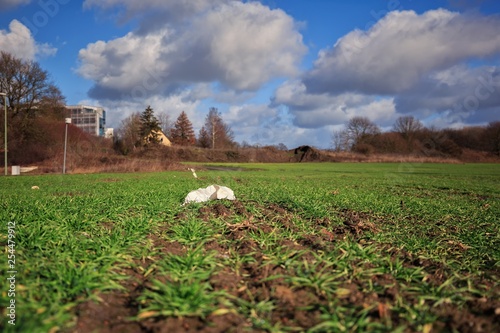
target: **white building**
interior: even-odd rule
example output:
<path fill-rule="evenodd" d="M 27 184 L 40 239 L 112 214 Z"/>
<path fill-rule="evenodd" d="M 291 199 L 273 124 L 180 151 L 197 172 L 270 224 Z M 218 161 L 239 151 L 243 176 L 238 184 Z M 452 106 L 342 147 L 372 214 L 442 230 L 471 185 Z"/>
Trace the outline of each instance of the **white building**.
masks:
<path fill-rule="evenodd" d="M 72 118 L 72 124 L 73 124 L 83 130 L 84 132 L 98 136 L 105 136 L 106 112 L 103 108 L 83 105 L 74 105 L 65 107 L 69 110 L 71 120 Z"/>

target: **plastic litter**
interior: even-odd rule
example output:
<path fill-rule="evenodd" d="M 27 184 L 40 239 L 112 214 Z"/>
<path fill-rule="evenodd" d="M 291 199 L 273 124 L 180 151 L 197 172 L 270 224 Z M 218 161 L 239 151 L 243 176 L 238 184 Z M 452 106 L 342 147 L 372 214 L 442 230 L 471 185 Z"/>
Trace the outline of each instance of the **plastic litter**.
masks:
<path fill-rule="evenodd" d="M 235 200 L 236 199 L 233 191 L 229 188 L 224 186 L 215 185 L 211 185 L 205 188 L 200 188 L 196 190 L 189 192 L 184 201 L 184 205 L 194 202 L 205 202 L 211 200 L 221 200 L 219 199 Z"/>
<path fill-rule="evenodd" d="M 194 177 L 194 178 L 198 178 L 196 173 L 194 169 L 190 168 L 189 170 L 191 171 Z"/>

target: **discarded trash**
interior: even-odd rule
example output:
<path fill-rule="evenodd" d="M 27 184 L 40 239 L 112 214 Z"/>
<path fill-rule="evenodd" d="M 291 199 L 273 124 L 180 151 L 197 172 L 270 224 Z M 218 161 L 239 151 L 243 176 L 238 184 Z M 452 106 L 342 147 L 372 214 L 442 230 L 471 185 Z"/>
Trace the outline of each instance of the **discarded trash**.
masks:
<path fill-rule="evenodd" d="M 236 199 L 233 191 L 229 188 L 224 186 L 215 185 L 211 185 L 206 188 L 200 188 L 197 190 L 189 192 L 184 201 L 184 205 L 193 202 L 205 202 L 210 200 L 223 199 L 234 200 Z"/>
<path fill-rule="evenodd" d="M 39 187 L 37 186 L 32 186 L 31 189 L 34 190 L 39 190 Z"/>
<path fill-rule="evenodd" d="M 33 171 L 38 169 L 38 166 L 33 166 L 29 167 L 20 167 L 20 171 L 21 173 L 25 173 Z"/>
<path fill-rule="evenodd" d="M 196 173 L 194 169 L 192 168 L 188 169 L 191 171 L 194 177 L 194 178 L 198 178 Z"/>

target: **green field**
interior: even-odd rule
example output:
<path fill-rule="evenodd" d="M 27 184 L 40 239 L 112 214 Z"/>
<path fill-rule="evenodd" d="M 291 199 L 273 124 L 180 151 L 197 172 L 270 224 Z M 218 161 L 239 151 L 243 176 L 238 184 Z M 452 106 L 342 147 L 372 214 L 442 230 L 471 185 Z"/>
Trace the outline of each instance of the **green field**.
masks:
<path fill-rule="evenodd" d="M 0 261 L 2 276 L 0 307 L 2 313 L 1 332 L 403 332 L 500 332 L 500 165 L 488 164 L 447 165 L 443 164 L 375 164 L 313 163 L 308 164 L 260 164 L 228 165 L 231 169 L 197 170 L 198 180 L 189 171 L 181 172 L 0 177 L 0 242 L 4 250 Z M 237 200 L 181 205 L 188 192 L 211 184 L 226 185 L 234 190 Z M 15 326 L 8 323 L 9 305 L 15 299 Z M 15 297 L 10 290 L 9 270 L 15 270 Z M 15 263 L 7 261 L 10 254 L 15 256 Z"/>

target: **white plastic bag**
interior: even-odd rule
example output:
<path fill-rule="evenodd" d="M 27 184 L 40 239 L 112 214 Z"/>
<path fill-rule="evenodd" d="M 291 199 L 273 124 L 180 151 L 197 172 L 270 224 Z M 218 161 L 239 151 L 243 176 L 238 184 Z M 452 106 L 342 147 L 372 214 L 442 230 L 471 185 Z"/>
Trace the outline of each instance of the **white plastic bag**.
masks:
<path fill-rule="evenodd" d="M 189 192 L 184 201 L 184 205 L 193 202 L 205 202 L 210 200 L 223 199 L 234 200 L 236 199 L 233 191 L 229 188 L 224 186 L 215 185 L 211 185 L 206 188 L 200 188 L 196 190 Z"/>

